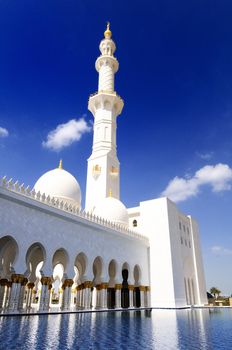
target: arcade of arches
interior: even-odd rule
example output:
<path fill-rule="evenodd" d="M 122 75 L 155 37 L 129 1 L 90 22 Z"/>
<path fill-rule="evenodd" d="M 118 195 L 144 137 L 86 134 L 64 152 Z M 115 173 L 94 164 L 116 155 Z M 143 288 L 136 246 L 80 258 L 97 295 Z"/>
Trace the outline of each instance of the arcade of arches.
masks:
<path fill-rule="evenodd" d="M 73 276 L 67 276 L 67 265 L 70 263 L 67 251 L 61 248 L 54 252 L 52 258 L 52 269 L 53 273 L 50 277 L 42 274 L 44 262 L 46 261 L 46 249 L 39 243 L 34 243 L 28 249 L 25 255 L 26 272 L 20 273 L 14 270 L 14 264 L 18 255 L 18 245 L 14 238 L 9 236 L 6 236 L 0 239 L 0 312 L 9 312 L 26 311 L 32 309 L 36 311 L 48 311 L 54 308 L 62 310 L 77 309 L 106 308 L 115 309 L 113 308 L 150 307 L 150 290 L 149 286 L 144 286 L 140 284 L 141 276 L 141 269 L 139 265 L 131 266 L 126 262 L 119 265 L 116 259 L 112 259 L 108 264 L 108 276 L 103 276 L 103 268 L 104 262 L 101 256 L 96 256 L 96 258 L 90 261 L 84 252 L 78 253 L 73 264 Z M 90 263 L 92 268 L 91 279 L 87 277 L 86 270 L 90 271 Z"/>

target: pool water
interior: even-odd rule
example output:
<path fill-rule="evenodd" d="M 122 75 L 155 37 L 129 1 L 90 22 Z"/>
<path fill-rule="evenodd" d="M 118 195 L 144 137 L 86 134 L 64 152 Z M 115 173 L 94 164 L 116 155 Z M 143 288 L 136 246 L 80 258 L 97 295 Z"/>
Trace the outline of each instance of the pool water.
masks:
<path fill-rule="evenodd" d="M 156 349 L 160 350 L 179 349 L 189 350 L 194 349 L 198 350 L 205 349 L 223 349 L 228 350 L 232 349 L 232 309 L 218 309 L 171 310 L 133 311 L 91 313 L 65 314 L 32 316 L 8 317 L 0 317 L 0 350 L 19 349 L 31 350 L 52 349 L 64 350 L 69 349 L 105 349 L 109 350 L 124 349 Z"/>

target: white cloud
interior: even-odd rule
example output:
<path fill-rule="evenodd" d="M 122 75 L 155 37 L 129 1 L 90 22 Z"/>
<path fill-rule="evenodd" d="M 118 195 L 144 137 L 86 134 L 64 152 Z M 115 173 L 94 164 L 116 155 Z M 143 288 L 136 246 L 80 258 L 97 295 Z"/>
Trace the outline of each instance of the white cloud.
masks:
<path fill-rule="evenodd" d="M 84 118 L 80 118 L 79 120 L 74 119 L 70 120 L 66 123 L 62 124 L 59 124 L 55 129 L 50 131 L 47 136 L 47 140 L 42 142 L 42 145 L 46 148 L 56 151 L 60 151 L 61 149 L 70 145 L 75 142 L 80 140 L 83 134 L 84 134 L 91 131 L 91 128 L 87 123 Z"/>
<path fill-rule="evenodd" d="M 4 138 L 2 137 L 8 137 L 9 135 L 9 134 L 8 130 L 2 127 L 0 127 L 0 137 Z"/>
<path fill-rule="evenodd" d="M 213 254 L 216 255 L 232 255 L 232 249 L 225 248 L 221 246 L 212 246 L 210 249 Z"/>
<path fill-rule="evenodd" d="M 206 185 L 211 186 L 213 192 L 219 192 L 229 190 L 231 189 L 232 175 L 232 170 L 227 164 L 223 164 L 219 163 L 214 166 L 211 165 L 207 165 L 198 170 L 192 177 L 188 177 L 182 178 L 176 177 L 170 181 L 168 185 L 161 195 L 168 197 L 172 200 L 176 202 L 183 201 L 191 197 L 195 196 L 199 193 L 201 186 Z"/>
<path fill-rule="evenodd" d="M 201 153 L 198 152 L 196 153 L 198 157 L 199 157 L 203 160 L 208 160 L 212 159 L 212 158 L 214 154 L 213 152 L 209 152 Z"/>

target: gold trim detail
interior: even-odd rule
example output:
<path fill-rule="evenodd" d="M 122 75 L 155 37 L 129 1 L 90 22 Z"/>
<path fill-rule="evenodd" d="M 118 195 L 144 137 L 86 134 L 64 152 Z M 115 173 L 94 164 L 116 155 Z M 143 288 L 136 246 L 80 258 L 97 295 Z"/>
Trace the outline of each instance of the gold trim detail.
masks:
<path fill-rule="evenodd" d="M 128 289 L 133 291 L 135 287 L 133 286 L 135 285 L 128 285 Z"/>
<path fill-rule="evenodd" d="M 58 169 L 62 170 L 63 168 L 63 162 L 61 158 L 59 164 Z"/>
<path fill-rule="evenodd" d="M 29 289 L 33 289 L 35 285 L 33 282 L 29 282 L 27 285 L 28 290 Z"/>
<path fill-rule="evenodd" d="M 139 290 L 145 292 L 146 291 L 146 287 L 144 286 L 139 286 Z"/>
<path fill-rule="evenodd" d="M 72 287 L 73 283 L 74 283 L 72 279 L 65 279 L 62 286 L 62 289 L 65 289 L 67 287 Z"/>
<path fill-rule="evenodd" d="M 8 280 L 6 279 L 0 279 L 0 285 L 2 286 L 6 286 L 8 282 Z"/>
<path fill-rule="evenodd" d="M 44 285 L 50 285 L 51 283 L 51 277 L 47 277 L 43 276 L 41 279 L 41 284 Z"/>
<path fill-rule="evenodd" d="M 107 27 L 104 33 L 104 37 L 107 39 L 110 39 L 112 35 L 112 33 L 110 29 L 110 23 L 108 20 L 107 25 Z"/>
<path fill-rule="evenodd" d="M 11 278 L 12 283 L 23 283 L 24 281 L 24 277 L 25 279 L 24 275 L 20 274 L 13 274 L 12 273 Z"/>
<path fill-rule="evenodd" d="M 118 176 L 118 174 L 119 172 L 117 167 L 111 166 L 110 173 L 111 176 Z"/>
<path fill-rule="evenodd" d="M 117 290 L 121 290 L 122 288 L 122 284 L 115 284 L 115 289 Z"/>
<path fill-rule="evenodd" d="M 94 165 L 92 170 L 92 174 L 98 176 L 96 175 L 100 175 L 101 171 L 101 167 L 97 164 L 95 165 Z"/>

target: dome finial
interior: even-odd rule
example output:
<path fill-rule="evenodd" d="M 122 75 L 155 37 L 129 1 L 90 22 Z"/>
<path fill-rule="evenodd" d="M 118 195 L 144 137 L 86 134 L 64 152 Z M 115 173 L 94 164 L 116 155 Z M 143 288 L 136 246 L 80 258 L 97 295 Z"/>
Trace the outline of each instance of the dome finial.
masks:
<path fill-rule="evenodd" d="M 105 33 L 104 31 L 104 36 L 106 39 L 110 39 L 112 35 L 112 33 L 110 29 L 110 23 L 108 20 L 107 25 L 107 27 Z"/>
<path fill-rule="evenodd" d="M 58 168 L 62 170 L 63 169 L 63 165 L 62 160 L 61 158 L 59 164 Z"/>

